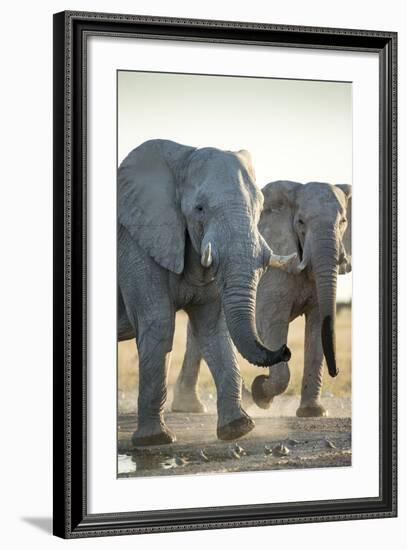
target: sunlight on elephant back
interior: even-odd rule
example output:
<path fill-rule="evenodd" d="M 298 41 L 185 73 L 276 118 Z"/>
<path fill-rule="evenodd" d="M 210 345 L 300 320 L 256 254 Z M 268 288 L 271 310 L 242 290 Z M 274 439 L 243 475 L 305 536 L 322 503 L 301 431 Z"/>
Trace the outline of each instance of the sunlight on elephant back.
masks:
<path fill-rule="evenodd" d="M 324 378 L 321 397 L 333 395 L 350 399 L 351 391 L 351 302 L 337 302 L 337 325 L 336 338 L 338 367 L 340 372 L 337 378 L 330 378 L 324 368 Z M 118 343 L 118 392 L 119 412 L 130 412 L 136 410 L 138 379 L 138 359 L 135 340 Z M 290 383 L 284 395 L 299 395 L 301 391 L 301 381 L 303 365 L 304 317 L 300 317 L 290 324 L 288 344 L 292 352 L 292 357 L 289 364 L 291 373 Z M 172 395 L 172 390 L 181 367 L 185 351 L 186 339 L 187 316 L 184 311 L 179 311 L 176 318 L 176 327 L 168 377 L 168 395 L 167 406 L 171 403 Z M 201 369 L 199 384 L 200 390 L 216 402 L 216 390 L 208 368 L 204 362 Z M 252 366 L 238 354 L 238 360 L 242 375 L 247 386 L 250 387 L 253 379 L 261 373 L 262 369 Z M 276 408 L 280 405 L 277 398 L 272 406 Z"/>

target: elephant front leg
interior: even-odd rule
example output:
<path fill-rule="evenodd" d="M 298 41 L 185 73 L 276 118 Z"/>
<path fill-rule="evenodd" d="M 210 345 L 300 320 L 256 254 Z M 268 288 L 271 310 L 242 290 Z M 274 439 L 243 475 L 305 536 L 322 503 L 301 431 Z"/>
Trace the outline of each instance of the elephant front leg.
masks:
<path fill-rule="evenodd" d="M 183 412 L 202 413 L 207 411 L 206 407 L 199 398 L 198 391 L 198 384 L 199 374 L 202 356 L 198 343 L 194 337 L 191 328 L 190 323 L 188 323 L 187 330 L 186 350 L 183 362 L 174 389 L 174 393 L 172 407 L 172 412 Z"/>
<path fill-rule="evenodd" d="M 207 363 L 214 380 L 217 392 L 217 408 L 218 414 L 217 437 L 222 440 L 230 440 L 239 438 L 250 432 L 256 425 L 243 409 L 241 405 L 242 381 L 235 352 L 219 302 L 215 302 L 201 306 L 196 306 L 188 310 L 192 333 L 198 344 L 204 358 Z"/>
<path fill-rule="evenodd" d="M 290 379 L 290 371 L 287 362 L 281 362 L 269 368 L 269 376 L 263 375 L 257 376 L 254 380 L 251 387 L 253 399 L 257 406 L 264 409 L 268 409 L 276 396 L 281 394 L 287 389 Z M 271 349 L 275 349 L 287 343 L 288 327 L 288 312 L 287 319 L 281 320 L 273 320 L 271 323 L 267 322 L 267 326 L 260 330 L 261 336 L 265 344 Z"/>
<path fill-rule="evenodd" d="M 187 328 L 187 337 L 186 350 L 181 368 L 173 392 L 172 412 L 180 412 L 203 413 L 207 411 L 207 407 L 201 400 L 199 396 L 198 389 L 199 374 L 202 360 L 202 355 L 197 341 L 193 335 L 189 322 Z M 247 407 L 253 404 L 252 394 L 242 379 L 242 403 Z"/>
<path fill-rule="evenodd" d="M 138 408 L 138 427 L 132 437 L 133 446 L 145 446 L 172 443 L 176 438 L 174 434 L 165 424 L 163 414 L 167 393 L 167 378 L 168 364 L 174 328 L 174 319 L 168 319 L 139 323 L 138 343 L 139 357 L 139 385 Z"/>
<path fill-rule="evenodd" d="M 326 411 L 320 402 L 323 374 L 323 352 L 321 338 L 321 328 L 319 312 L 317 306 L 306 314 L 304 356 L 304 370 L 303 375 L 300 405 L 296 413 L 298 417 L 317 417 L 326 416 Z"/>

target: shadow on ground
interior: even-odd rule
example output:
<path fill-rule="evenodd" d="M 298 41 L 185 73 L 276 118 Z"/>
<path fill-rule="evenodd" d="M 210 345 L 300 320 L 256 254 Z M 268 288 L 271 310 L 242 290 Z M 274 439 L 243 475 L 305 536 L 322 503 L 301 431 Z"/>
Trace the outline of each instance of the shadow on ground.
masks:
<path fill-rule="evenodd" d="M 52 534 L 52 518 L 50 517 L 23 517 L 22 520 L 23 521 L 34 526 L 35 527 L 49 534 Z"/>

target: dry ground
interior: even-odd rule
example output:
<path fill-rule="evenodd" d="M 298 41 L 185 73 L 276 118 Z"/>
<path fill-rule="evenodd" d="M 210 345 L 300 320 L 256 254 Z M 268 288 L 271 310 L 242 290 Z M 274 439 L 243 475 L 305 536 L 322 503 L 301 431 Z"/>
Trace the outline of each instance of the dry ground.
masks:
<path fill-rule="evenodd" d="M 250 471 L 340 466 L 351 466 L 351 418 L 333 418 L 301 419 L 294 417 L 270 417 L 266 415 L 255 417 L 256 427 L 252 432 L 237 442 L 224 442 L 216 439 L 216 414 L 193 414 L 169 413 L 166 418 L 168 424 L 178 436 L 178 441 L 170 445 L 149 447 L 135 449 L 131 448 L 130 437 L 136 426 L 136 415 L 125 415 L 119 418 L 118 467 L 119 477 L 150 476 L 155 475 L 219 473 L 239 471 Z"/>
<path fill-rule="evenodd" d="M 137 425 L 136 409 L 138 378 L 137 353 L 134 341 L 119 343 L 118 386 L 119 390 L 118 445 L 118 473 L 120 477 L 203 473 L 338 466 L 347 466 L 351 464 L 351 310 L 347 308 L 340 311 L 337 318 L 337 349 L 340 374 L 334 380 L 325 373 L 322 393 L 324 406 L 329 410 L 329 418 L 299 419 L 294 416 L 299 402 L 303 359 L 304 318 L 299 318 L 291 325 L 288 344 L 293 352 L 290 364 L 291 377 L 290 384 L 285 394 L 276 398 L 268 411 L 252 406 L 247 410 L 256 422 L 256 428 L 237 443 L 221 442 L 216 439 L 216 391 L 207 366 L 203 364 L 200 377 L 200 394 L 208 409 L 208 414 L 171 413 L 172 389 L 181 366 L 185 348 L 186 316 L 183 312 L 178 313 L 169 377 L 166 422 L 177 434 L 177 442 L 171 445 L 132 450 L 130 438 Z M 252 366 L 239 356 L 240 369 L 249 388 L 255 376 L 266 371 Z"/>

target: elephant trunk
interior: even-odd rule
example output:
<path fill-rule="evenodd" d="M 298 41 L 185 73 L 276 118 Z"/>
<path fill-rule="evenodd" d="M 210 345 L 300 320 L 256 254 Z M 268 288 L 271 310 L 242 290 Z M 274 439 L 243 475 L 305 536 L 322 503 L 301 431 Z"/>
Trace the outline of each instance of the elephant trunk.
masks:
<path fill-rule="evenodd" d="M 339 248 L 335 233 L 329 228 L 324 227 L 321 233 L 321 237 L 310 234 L 305 238 L 302 261 L 297 270 L 297 274 L 308 267 L 315 278 L 318 303 L 321 321 L 321 336 L 324 355 L 327 363 L 329 374 L 334 377 L 338 374 L 336 363 L 335 338 L 336 292 L 338 268 Z M 283 362 L 271 368 L 268 377 L 263 375 L 256 377 L 252 385 L 252 395 L 255 402 L 260 408 L 268 409 L 274 397 L 284 392 L 288 385 L 290 378 L 290 372 L 287 364 Z"/>
<path fill-rule="evenodd" d="M 336 315 L 336 295 L 338 268 L 339 247 L 334 231 L 324 228 L 323 236 L 313 240 L 312 251 L 312 264 L 316 285 L 318 303 L 321 322 L 321 334 L 323 351 L 327 364 L 329 374 L 334 378 L 338 373 L 336 363 L 335 321 Z"/>
<path fill-rule="evenodd" d="M 239 273 L 236 277 L 226 275 L 223 282 L 222 297 L 222 303 L 228 328 L 232 339 L 239 352 L 246 360 L 255 365 L 264 367 L 273 365 L 283 361 L 289 361 L 291 354 L 289 350 L 285 345 L 275 351 L 271 351 L 262 344 L 257 333 L 255 318 L 255 303 L 258 280 L 256 272 L 245 277 Z"/>

